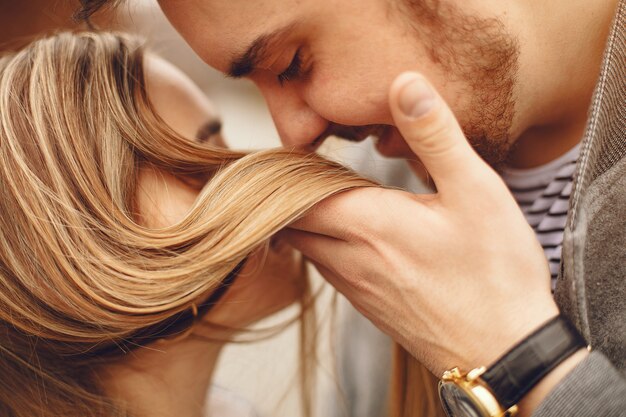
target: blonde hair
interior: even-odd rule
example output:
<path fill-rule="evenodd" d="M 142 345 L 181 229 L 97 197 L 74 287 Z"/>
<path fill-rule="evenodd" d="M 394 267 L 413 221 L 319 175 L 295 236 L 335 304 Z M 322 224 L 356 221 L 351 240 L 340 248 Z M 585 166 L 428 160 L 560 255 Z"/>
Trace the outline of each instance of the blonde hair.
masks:
<path fill-rule="evenodd" d="M 282 150 L 242 153 L 191 142 L 174 133 L 155 113 L 146 95 L 143 68 L 144 51 L 137 40 L 119 33 L 63 33 L 34 43 L 18 53 L 0 58 L 0 235 L 0 415 L 14 417 L 127 416 L 127 412 L 100 392 L 93 370 L 106 358 L 96 352 L 109 348 L 123 355 L 124 341 L 191 308 L 198 299 L 215 291 L 248 255 L 320 201 L 341 191 L 375 185 L 340 165 L 314 155 Z M 196 185 L 201 192 L 187 215 L 177 224 L 158 230 L 143 227 L 137 220 L 135 196 L 139 168 L 151 165 Z"/>

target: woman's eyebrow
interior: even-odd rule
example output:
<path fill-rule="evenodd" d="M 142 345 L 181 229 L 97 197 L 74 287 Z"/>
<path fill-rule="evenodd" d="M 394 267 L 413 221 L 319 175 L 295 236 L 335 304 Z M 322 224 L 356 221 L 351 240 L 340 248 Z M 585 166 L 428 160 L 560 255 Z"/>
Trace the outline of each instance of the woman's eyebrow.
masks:
<path fill-rule="evenodd" d="M 258 36 L 243 53 L 231 61 L 227 75 L 232 78 L 242 78 L 252 73 L 262 61 L 266 58 L 271 46 L 284 37 L 288 33 L 292 31 L 298 22 L 294 22 L 270 33 Z"/>
<path fill-rule="evenodd" d="M 220 120 L 214 119 L 203 124 L 198 131 L 196 135 L 196 139 L 200 142 L 206 142 L 210 137 L 219 133 L 222 128 L 222 124 Z"/>

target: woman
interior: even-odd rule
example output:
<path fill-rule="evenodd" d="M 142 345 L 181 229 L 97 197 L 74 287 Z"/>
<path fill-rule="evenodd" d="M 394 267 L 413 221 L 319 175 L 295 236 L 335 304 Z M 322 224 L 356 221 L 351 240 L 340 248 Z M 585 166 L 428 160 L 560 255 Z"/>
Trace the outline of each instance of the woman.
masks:
<path fill-rule="evenodd" d="M 213 414 L 205 399 L 221 346 L 246 326 L 298 300 L 303 304 L 303 340 L 307 335 L 306 308 L 310 301 L 301 260 L 272 236 L 324 198 L 351 188 L 374 185 L 342 167 L 316 156 L 276 150 L 247 154 L 220 148 L 219 129 L 209 104 L 184 76 L 159 59 L 146 55 L 136 40 L 119 34 L 102 33 L 62 34 L 33 43 L 18 53 L 0 60 L 0 255 L 0 415 L 14 417 L 69 417 L 168 416 L 193 417 Z M 305 401 L 305 415 L 310 414 L 310 401 Z M 303 376 L 303 392 L 310 392 Z"/>

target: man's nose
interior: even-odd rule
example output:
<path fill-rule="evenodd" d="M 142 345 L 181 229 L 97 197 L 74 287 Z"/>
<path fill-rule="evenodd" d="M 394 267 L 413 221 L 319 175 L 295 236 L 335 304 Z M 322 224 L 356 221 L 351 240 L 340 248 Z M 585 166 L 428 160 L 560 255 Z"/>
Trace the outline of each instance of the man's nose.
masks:
<path fill-rule="evenodd" d="M 314 151 L 319 144 L 317 140 L 328 128 L 329 122 L 312 109 L 307 102 L 300 97 L 294 89 L 270 87 L 262 90 L 269 108 L 271 114 L 282 142 L 285 147 Z"/>

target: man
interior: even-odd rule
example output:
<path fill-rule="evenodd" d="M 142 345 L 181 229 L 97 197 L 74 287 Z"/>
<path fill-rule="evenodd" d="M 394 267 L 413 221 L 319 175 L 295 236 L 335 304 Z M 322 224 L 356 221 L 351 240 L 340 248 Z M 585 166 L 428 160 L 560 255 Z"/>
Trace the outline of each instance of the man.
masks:
<path fill-rule="evenodd" d="M 626 384 L 621 373 L 626 367 L 626 343 L 624 287 L 626 129 L 624 111 L 625 26 L 626 3 L 622 0 L 556 0 L 548 2 L 521 0 L 266 0 L 260 1 L 160 0 L 161 7 L 176 28 L 207 63 L 234 77 L 250 77 L 263 92 L 285 145 L 313 150 L 331 133 L 358 141 L 371 134 L 379 136 L 378 151 L 386 155 L 420 159 L 437 187 L 436 195 L 422 196 L 389 190 L 358 190 L 326 201 L 284 235 L 366 316 L 439 376 L 457 365 L 463 372 L 486 366 L 488 372 L 448 373 L 441 393 L 448 413 L 461 416 L 493 415 L 514 406 L 522 416 L 556 416 L 625 415 Z M 551 171 L 547 183 L 512 188 L 534 228 L 530 227 L 503 181 L 485 162 L 496 168 L 504 163 L 518 170 Z M 573 321 L 595 352 L 589 354 L 565 321 L 551 320 L 560 313 Z M 487 388 L 489 399 L 499 411 L 487 412 L 485 400 L 467 396 L 477 385 Z M 558 174 L 573 163 L 569 159 L 584 136 L 575 176 Z M 86 16 L 110 0 L 83 0 Z M 548 227 L 555 218 L 567 222 L 564 241 L 562 226 Z M 555 278 L 558 306 L 550 292 L 550 275 Z M 558 208 L 569 197 L 568 211 Z M 556 250 L 563 240 L 563 256 Z"/>

